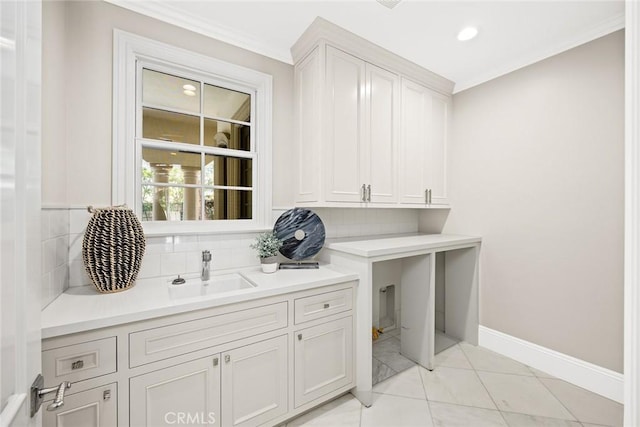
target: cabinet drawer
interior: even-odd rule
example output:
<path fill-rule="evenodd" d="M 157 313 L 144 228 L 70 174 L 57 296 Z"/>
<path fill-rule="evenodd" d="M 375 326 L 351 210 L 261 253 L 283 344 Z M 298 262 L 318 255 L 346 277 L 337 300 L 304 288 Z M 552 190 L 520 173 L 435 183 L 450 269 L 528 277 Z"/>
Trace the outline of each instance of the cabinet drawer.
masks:
<path fill-rule="evenodd" d="M 58 383 L 62 381 L 68 381 L 72 382 L 85 380 L 99 376 L 116 372 L 116 336 L 43 351 L 42 358 L 43 374 L 48 383 Z"/>
<path fill-rule="evenodd" d="M 334 291 L 308 297 L 300 298 L 295 300 L 295 324 L 317 319 L 352 309 L 352 289 L 344 289 L 342 290 Z"/>
<path fill-rule="evenodd" d="M 130 367 L 135 367 L 157 361 L 255 335 L 286 327 L 288 323 L 287 318 L 287 302 L 280 303 L 214 316 L 157 328 L 136 332 L 129 334 L 130 350 Z"/>

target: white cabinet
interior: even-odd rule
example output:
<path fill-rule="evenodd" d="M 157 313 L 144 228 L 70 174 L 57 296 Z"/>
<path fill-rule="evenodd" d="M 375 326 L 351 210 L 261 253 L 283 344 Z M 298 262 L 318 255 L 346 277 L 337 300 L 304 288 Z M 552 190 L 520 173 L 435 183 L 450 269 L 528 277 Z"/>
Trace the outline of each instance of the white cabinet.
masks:
<path fill-rule="evenodd" d="M 316 49 L 296 68 L 296 78 L 298 153 L 298 191 L 297 198 L 299 202 L 347 202 L 359 204 L 372 203 L 391 203 L 396 201 L 396 174 L 400 92 L 398 75 L 375 66 L 332 46 L 325 46 L 323 51 Z"/>
<path fill-rule="evenodd" d="M 130 397 L 131 425 L 152 427 L 175 424 L 178 416 L 189 416 L 198 418 L 196 424 L 231 426 L 253 426 L 262 424 L 287 412 L 287 335 L 245 346 L 222 353 L 141 375 L 130 380 Z"/>
<path fill-rule="evenodd" d="M 362 202 L 361 186 L 365 184 L 362 179 L 364 174 L 363 161 L 363 127 L 360 122 L 364 116 L 364 62 L 335 48 L 327 47 L 326 52 L 326 84 L 325 93 L 326 125 L 322 126 L 325 136 L 323 143 L 326 166 L 324 178 L 326 184 L 324 197 L 327 201 L 344 202 Z"/>
<path fill-rule="evenodd" d="M 450 98 L 433 91 L 424 86 L 402 78 L 402 118 L 400 152 L 400 201 L 405 204 L 428 205 L 447 205 L 446 166 L 446 152 L 448 123 L 450 118 Z"/>
<path fill-rule="evenodd" d="M 260 425 L 287 413 L 288 380 L 287 335 L 242 347 L 223 353 L 222 380 L 222 426 L 251 426 Z"/>
<path fill-rule="evenodd" d="M 43 340 L 42 362 L 46 382 L 72 381 L 72 387 L 64 398 L 64 406 L 53 412 L 44 411 L 43 426 L 161 426 L 187 424 L 238 427 L 277 425 L 354 387 L 353 301 L 356 282 L 344 282 L 310 289 L 134 322 Z M 296 341 L 299 333 L 305 340 Z"/>
<path fill-rule="evenodd" d="M 298 407 L 332 391 L 349 384 L 353 381 L 353 320 L 351 316 L 342 319 L 296 331 L 295 346 L 295 406 Z"/>
<path fill-rule="evenodd" d="M 178 417 L 200 417 L 199 422 L 190 421 L 195 424 L 205 424 L 204 420 L 211 425 L 220 426 L 220 360 L 219 355 L 215 355 L 188 362 L 135 377 L 130 379 L 130 426 L 162 426 L 175 424 Z"/>
<path fill-rule="evenodd" d="M 446 141 L 452 83 L 325 21 L 316 20 L 292 49 L 295 65 L 295 168 L 297 172 L 295 199 L 298 206 L 395 207 L 426 207 L 446 204 Z M 404 83 L 407 75 L 427 92 L 416 94 L 413 87 Z M 403 143 L 405 150 L 400 152 L 401 135 L 409 135 Z"/>
<path fill-rule="evenodd" d="M 362 180 L 367 183 L 366 192 L 367 201 L 371 203 L 395 203 L 397 199 L 397 153 L 400 119 L 400 88 L 398 75 L 368 63 L 366 63 L 366 97 L 364 126 L 367 155 L 365 159 L 365 174 L 366 178 Z"/>
<path fill-rule="evenodd" d="M 64 398 L 64 406 L 54 411 L 49 411 L 44 408 L 52 402 L 51 400 L 43 402 L 43 425 L 47 426 L 64 427 L 111 427 L 117 425 L 117 388 L 116 384 L 110 384 L 105 386 L 96 388 L 73 394 L 67 394 Z"/>

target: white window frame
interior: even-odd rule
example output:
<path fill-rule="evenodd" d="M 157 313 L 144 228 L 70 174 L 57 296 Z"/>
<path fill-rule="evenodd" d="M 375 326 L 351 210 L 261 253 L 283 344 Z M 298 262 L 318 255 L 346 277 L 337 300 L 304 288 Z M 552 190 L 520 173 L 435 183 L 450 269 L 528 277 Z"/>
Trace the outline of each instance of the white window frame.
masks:
<path fill-rule="evenodd" d="M 272 76 L 253 70 L 120 30 L 114 28 L 113 87 L 113 118 L 112 205 L 127 204 L 141 218 L 141 153 L 136 138 L 138 88 L 136 78 L 139 62 L 156 64 L 167 70 L 173 70 L 177 74 L 214 76 L 219 81 L 227 81 L 231 87 L 245 87 L 253 90 L 252 133 L 252 150 L 256 155 L 253 165 L 253 218 L 249 220 L 150 221 L 142 222 L 145 234 L 151 235 L 253 232 L 270 229 L 272 194 L 272 177 L 271 168 L 272 160 Z"/>

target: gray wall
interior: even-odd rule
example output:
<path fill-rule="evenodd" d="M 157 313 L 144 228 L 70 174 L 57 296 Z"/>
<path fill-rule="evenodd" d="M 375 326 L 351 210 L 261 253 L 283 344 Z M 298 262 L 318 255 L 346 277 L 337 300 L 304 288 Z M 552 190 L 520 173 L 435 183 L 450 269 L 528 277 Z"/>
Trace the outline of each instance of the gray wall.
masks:
<path fill-rule="evenodd" d="M 453 104 L 454 120 L 449 156 L 451 209 L 443 231 L 449 233 L 467 233 L 483 236 L 481 267 L 481 324 L 485 326 L 622 373 L 623 361 L 623 201 L 624 33 L 619 31 L 455 95 Z M 437 219 L 424 212 L 421 219 L 421 229 L 429 229 Z"/>
<path fill-rule="evenodd" d="M 113 29 L 116 28 L 273 75 L 273 206 L 291 206 L 293 199 L 289 184 L 291 178 L 286 168 L 292 143 L 293 67 L 289 65 L 103 2 L 87 1 L 69 2 L 44 2 L 43 19 L 44 24 L 43 85 L 43 154 L 46 163 L 43 167 L 43 203 L 50 205 L 107 205 L 111 203 L 112 84 Z"/>

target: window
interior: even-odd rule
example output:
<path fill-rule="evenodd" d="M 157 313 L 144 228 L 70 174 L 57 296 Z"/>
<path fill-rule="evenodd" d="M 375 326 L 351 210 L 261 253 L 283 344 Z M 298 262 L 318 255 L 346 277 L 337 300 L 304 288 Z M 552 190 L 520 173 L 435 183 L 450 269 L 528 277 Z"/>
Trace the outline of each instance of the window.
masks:
<path fill-rule="evenodd" d="M 229 231 L 252 231 L 268 228 L 271 208 L 271 140 L 271 76 L 117 30 L 114 35 L 114 137 L 113 204 L 126 204 L 132 207 L 140 218 L 147 234 Z"/>

